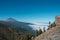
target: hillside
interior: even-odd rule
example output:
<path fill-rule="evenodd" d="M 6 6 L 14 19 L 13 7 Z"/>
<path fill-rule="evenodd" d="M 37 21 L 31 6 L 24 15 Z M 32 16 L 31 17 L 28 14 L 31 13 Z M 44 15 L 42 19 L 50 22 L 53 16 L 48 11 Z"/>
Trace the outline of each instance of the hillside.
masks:
<path fill-rule="evenodd" d="M 27 32 L 23 32 L 22 30 L 22 32 L 18 30 L 17 29 L 4 24 L 1 24 L 0 22 L 0 40 L 31 40 L 31 38 L 33 35 L 33 33 L 32 32 L 28 32 L 28 30 Z M 26 31 L 26 30 L 22 29 L 25 31 Z"/>
<path fill-rule="evenodd" d="M 60 27 L 56 27 L 58 26 L 54 27 L 50 29 L 46 32 L 42 34 L 35 38 L 35 40 L 60 40 Z"/>
<path fill-rule="evenodd" d="M 0 23 L 6 25 L 11 26 L 9 27 L 15 28 L 19 31 L 24 32 L 34 32 L 34 30 L 32 29 L 33 28 L 28 25 L 32 25 L 34 24 L 30 23 L 18 21 L 13 18 L 9 18 L 5 20 L 0 20 Z"/>
<path fill-rule="evenodd" d="M 0 40 L 19 40 L 19 36 L 17 31 L 15 30 L 17 29 L 12 28 L 0 23 Z"/>
<path fill-rule="evenodd" d="M 45 32 L 34 39 L 35 40 L 60 40 L 60 16 L 56 16 L 55 21 L 56 26 L 51 28 Z"/>
<path fill-rule="evenodd" d="M 0 40 L 31 40 L 31 38 L 33 34 L 34 33 L 35 35 L 34 31 L 35 32 L 29 25 L 32 23 L 20 22 L 15 20 L 15 19 L 10 18 L 7 20 L 0 20 Z"/>

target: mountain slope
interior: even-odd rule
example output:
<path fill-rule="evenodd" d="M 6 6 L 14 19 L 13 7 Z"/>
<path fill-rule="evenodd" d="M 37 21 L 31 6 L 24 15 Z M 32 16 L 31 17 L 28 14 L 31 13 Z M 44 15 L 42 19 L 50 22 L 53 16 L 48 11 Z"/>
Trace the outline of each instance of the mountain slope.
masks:
<path fill-rule="evenodd" d="M 15 27 L 8 25 L 4 24 L 4 22 L 2 23 L 0 23 L 0 40 L 31 40 L 31 35 L 32 37 L 31 31 L 30 31 L 27 29 L 22 28 L 18 27 L 13 26 Z M 16 29 L 20 28 L 19 29 L 19 30 Z M 6 21 L 5 20 L 5 22 L 6 22 Z M 22 32 L 22 30 L 23 30 L 23 31 Z"/>
<path fill-rule="evenodd" d="M 7 20 L 0 20 L 0 24 L 1 23 L 5 25 L 7 25 L 11 27 L 15 28 L 20 31 L 23 32 L 33 32 L 34 30 L 28 25 L 32 25 L 32 23 L 21 22 L 17 21 L 16 20 L 12 18 L 8 18 Z"/>
<path fill-rule="evenodd" d="M 46 32 L 40 35 L 33 40 L 60 40 L 60 26 L 56 26 L 56 27 L 51 28 Z"/>
<path fill-rule="evenodd" d="M 60 16 L 56 16 L 55 18 L 55 22 L 50 26 L 49 30 L 48 30 L 34 39 L 35 40 L 60 40 Z M 54 25 L 54 26 L 53 27 L 53 25 Z"/>
<path fill-rule="evenodd" d="M 0 40 L 19 40 L 19 36 L 17 31 L 15 30 L 17 29 L 12 28 L 0 23 Z"/>

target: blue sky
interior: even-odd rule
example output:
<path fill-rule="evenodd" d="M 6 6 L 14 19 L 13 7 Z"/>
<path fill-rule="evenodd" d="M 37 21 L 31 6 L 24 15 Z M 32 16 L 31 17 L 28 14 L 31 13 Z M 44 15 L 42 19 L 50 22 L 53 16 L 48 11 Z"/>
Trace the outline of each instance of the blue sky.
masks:
<path fill-rule="evenodd" d="M 0 0 L 0 19 L 5 19 L 11 17 L 16 19 L 20 21 L 29 22 L 36 23 L 43 22 L 47 22 L 52 21 L 50 22 L 54 21 L 54 19 L 56 15 L 60 15 L 60 0 Z"/>

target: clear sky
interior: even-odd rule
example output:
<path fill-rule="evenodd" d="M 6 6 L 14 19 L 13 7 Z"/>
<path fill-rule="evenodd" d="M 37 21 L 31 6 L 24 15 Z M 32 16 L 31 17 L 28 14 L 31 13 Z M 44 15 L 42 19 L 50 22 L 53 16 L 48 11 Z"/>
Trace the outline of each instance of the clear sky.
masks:
<path fill-rule="evenodd" d="M 43 22 L 54 21 L 54 19 L 56 15 L 60 15 L 60 0 L 0 0 L 0 19 L 5 19 L 11 17 L 16 19 L 20 21 L 29 22 L 36 23 Z"/>

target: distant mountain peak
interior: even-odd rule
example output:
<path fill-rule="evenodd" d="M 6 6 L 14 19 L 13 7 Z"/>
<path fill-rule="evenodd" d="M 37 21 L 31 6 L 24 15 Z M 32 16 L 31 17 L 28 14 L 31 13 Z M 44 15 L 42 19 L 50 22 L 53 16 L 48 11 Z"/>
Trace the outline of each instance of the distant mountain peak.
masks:
<path fill-rule="evenodd" d="M 17 21 L 13 18 L 7 18 L 9 19 L 5 19 L 8 21 Z"/>

